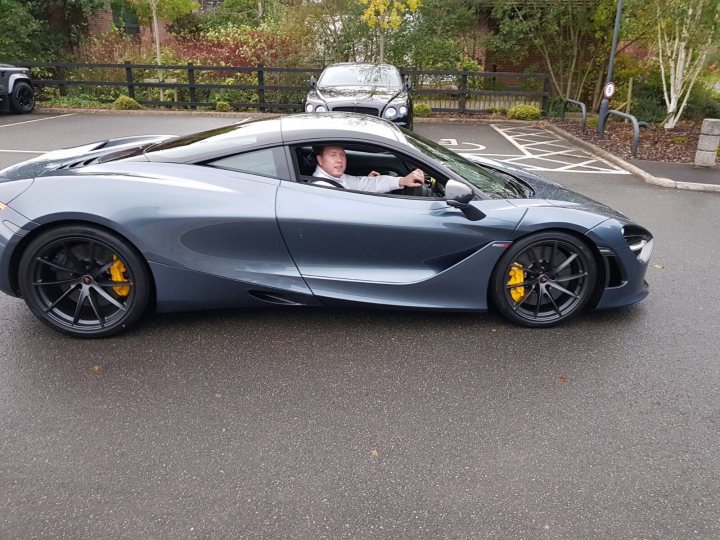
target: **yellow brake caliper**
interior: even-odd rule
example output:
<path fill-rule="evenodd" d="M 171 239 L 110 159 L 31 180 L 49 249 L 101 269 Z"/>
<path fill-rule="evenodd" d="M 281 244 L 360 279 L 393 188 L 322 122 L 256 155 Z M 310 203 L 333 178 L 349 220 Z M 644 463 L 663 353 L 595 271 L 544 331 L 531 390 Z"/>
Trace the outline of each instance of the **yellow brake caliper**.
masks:
<path fill-rule="evenodd" d="M 126 273 L 126 268 L 120 259 L 115 255 L 113 255 L 114 264 L 109 269 L 112 281 L 121 282 L 127 281 L 125 273 Z M 130 286 L 117 286 L 112 288 L 117 295 L 125 297 L 130 293 Z"/>
<path fill-rule="evenodd" d="M 519 263 L 515 262 L 509 271 L 509 279 L 507 283 L 511 287 L 510 292 L 511 296 L 515 302 L 520 302 L 525 296 L 525 286 L 518 286 L 512 287 L 512 286 L 524 283 L 525 279 L 525 273 Z"/>

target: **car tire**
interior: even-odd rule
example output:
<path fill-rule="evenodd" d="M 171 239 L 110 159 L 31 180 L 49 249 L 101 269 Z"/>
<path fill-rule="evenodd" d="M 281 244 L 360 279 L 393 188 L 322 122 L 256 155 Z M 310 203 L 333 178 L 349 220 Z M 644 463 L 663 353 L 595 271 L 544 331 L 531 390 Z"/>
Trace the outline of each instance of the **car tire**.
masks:
<path fill-rule="evenodd" d="M 11 110 L 16 113 L 22 114 L 32 112 L 35 107 L 35 102 L 34 91 L 31 85 L 25 81 L 17 81 L 14 86 L 13 90 L 9 96 L 9 102 Z"/>
<path fill-rule="evenodd" d="M 19 265 L 19 283 L 21 295 L 33 313 L 44 323 L 55 330 L 77 338 L 96 338 L 114 335 L 133 325 L 144 313 L 148 305 L 151 287 L 148 269 L 143 259 L 127 241 L 103 229 L 85 225 L 68 225 L 48 229 L 32 240 L 22 254 Z"/>
<path fill-rule="evenodd" d="M 595 293 L 598 273 L 595 258 L 589 247 L 580 239 L 571 234 L 558 231 L 532 234 L 513 243 L 499 261 L 492 275 L 490 290 L 491 300 L 503 316 L 515 324 L 528 327 L 543 327 L 554 326 L 565 322 L 582 311 Z"/>

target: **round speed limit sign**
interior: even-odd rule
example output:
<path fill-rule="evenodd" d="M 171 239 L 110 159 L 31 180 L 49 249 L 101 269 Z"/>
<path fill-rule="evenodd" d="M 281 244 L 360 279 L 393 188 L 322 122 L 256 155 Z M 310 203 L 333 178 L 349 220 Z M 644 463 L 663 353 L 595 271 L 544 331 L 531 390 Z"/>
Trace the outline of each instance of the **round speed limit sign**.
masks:
<path fill-rule="evenodd" d="M 611 99 L 615 93 L 616 87 L 614 82 L 608 82 L 605 86 L 603 90 L 603 94 L 606 99 Z"/>

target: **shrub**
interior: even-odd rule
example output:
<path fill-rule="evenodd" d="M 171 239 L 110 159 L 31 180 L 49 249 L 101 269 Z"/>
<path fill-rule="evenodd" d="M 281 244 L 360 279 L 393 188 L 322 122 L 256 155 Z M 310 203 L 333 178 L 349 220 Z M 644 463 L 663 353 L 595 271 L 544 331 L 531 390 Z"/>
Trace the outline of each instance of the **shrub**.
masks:
<path fill-rule="evenodd" d="M 655 123 L 659 123 L 663 121 L 668 113 L 663 103 L 654 96 L 643 95 L 639 97 L 634 97 L 631 103 L 631 108 L 630 113 L 636 117 L 639 121 L 643 121 Z"/>
<path fill-rule="evenodd" d="M 688 119 L 702 120 L 706 118 L 720 118 L 720 92 L 715 91 L 702 81 L 699 81 L 693 89 L 689 98 L 685 115 Z"/>
<path fill-rule="evenodd" d="M 470 59 L 465 59 L 460 64 L 459 71 L 478 72 L 483 72 L 483 67 L 477 62 Z M 484 78 L 468 75 L 467 78 L 466 88 L 469 90 L 477 90 L 482 88 Z M 456 76 L 456 84 L 459 89 L 461 86 L 462 80 L 462 76 Z"/>
<path fill-rule="evenodd" d="M 215 110 L 218 112 L 227 112 L 231 111 L 231 108 L 229 104 L 225 101 L 218 101 L 216 104 Z"/>
<path fill-rule="evenodd" d="M 134 99 L 128 96 L 122 95 L 112 103 L 112 109 L 125 110 L 137 110 L 142 108 L 138 102 Z"/>
<path fill-rule="evenodd" d="M 416 117 L 429 117 L 432 111 L 428 104 L 420 102 L 422 103 L 413 103 L 413 115 Z"/>
<path fill-rule="evenodd" d="M 511 107 L 508 111 L 508 117 L 512 119 L 525 120 L 538 120 L 541 116 L 541 110 L 536 107 L 528 105 L 518 105 Z"/>

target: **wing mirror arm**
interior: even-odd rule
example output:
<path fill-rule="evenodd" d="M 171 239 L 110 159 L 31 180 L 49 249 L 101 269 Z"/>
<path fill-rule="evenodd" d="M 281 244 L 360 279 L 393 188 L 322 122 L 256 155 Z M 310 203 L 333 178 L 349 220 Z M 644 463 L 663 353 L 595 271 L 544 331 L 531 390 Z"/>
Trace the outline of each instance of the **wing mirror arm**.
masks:
<path fill-rule="evenodd" d="M 481 211 L 477 208 L 465 202 L 461 202 L 456 200 L 447 200 L 446 202 L 448 206 L 459 209 L 465 216 L 468 220 L 473 221 L 478 221 L 486 217 L 486 214 Z"/>

